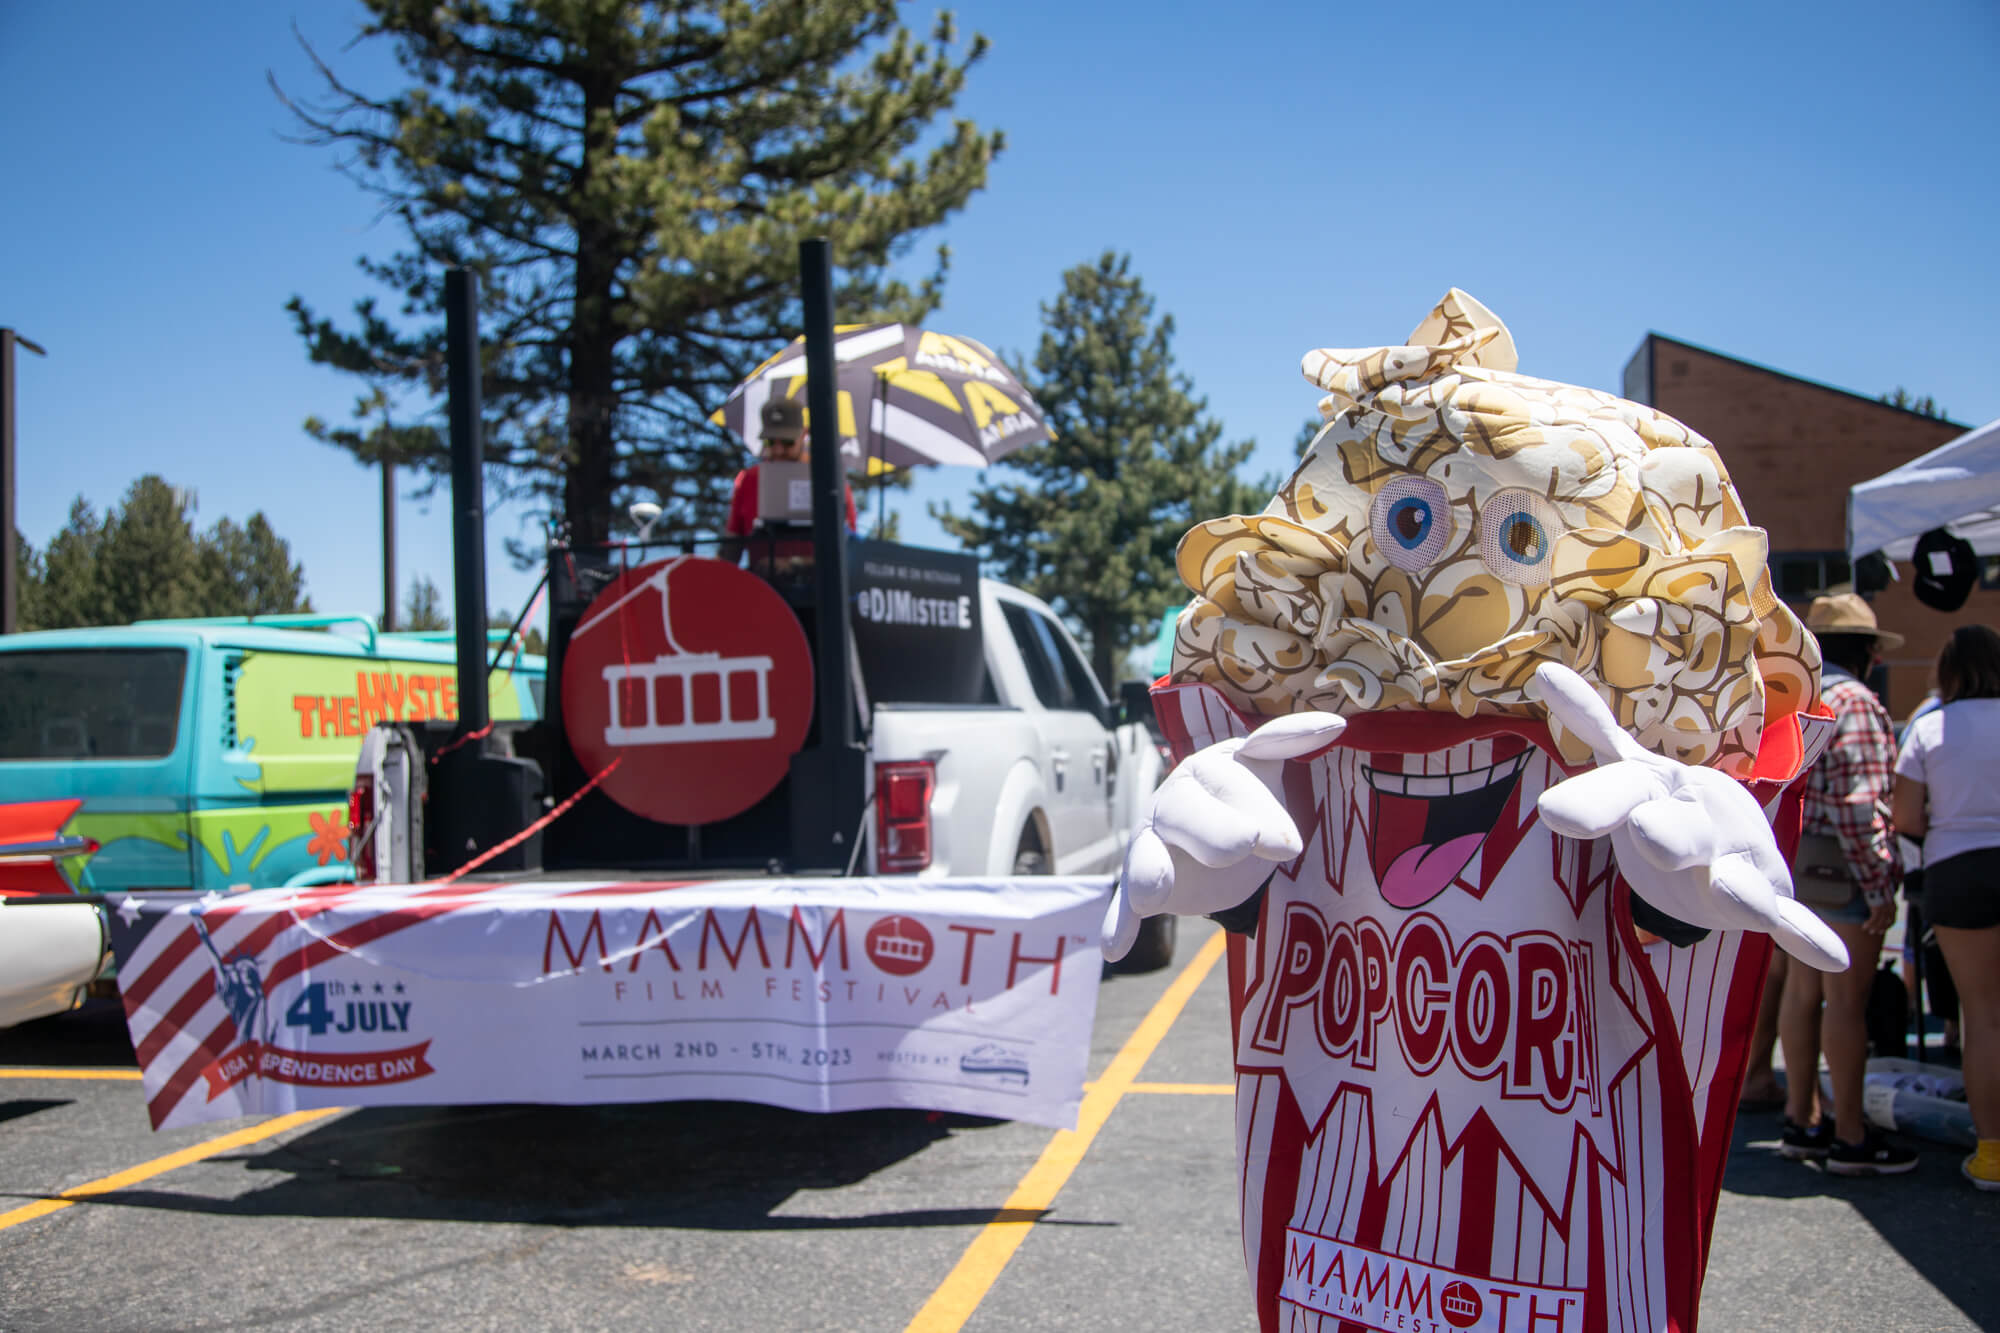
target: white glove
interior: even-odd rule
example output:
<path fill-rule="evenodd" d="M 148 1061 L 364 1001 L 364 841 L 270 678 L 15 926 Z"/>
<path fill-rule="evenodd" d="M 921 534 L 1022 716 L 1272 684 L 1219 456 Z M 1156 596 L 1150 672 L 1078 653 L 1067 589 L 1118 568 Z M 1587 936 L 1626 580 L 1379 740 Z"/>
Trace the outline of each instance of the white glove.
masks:
<path fill-rule="evenodd" d="M 1547 789 L 1538 801 L 1542 821 L 1559 834 L 1584 840 L 1610 836 L 1620 873 L 1646 902 L 1679 920 L 1705 928 L 1767 931 L 1789 954 L 1822 971 L 1845 971 L 1849 956 L 1838 936 L 1810 909 L 1794 901 L 1791 874 L 1758 801 L 1738 782 L 1720 772 L 1649 753 L 1622 730 L 1598 693 L 1577 673 L 1561 665 L 1543 664 L 1536 673 L 1537 692 L 1550 715 L 1592 748 L 1600 766 Z"/>
<path fill-rule="evenodd" d="M 1304 848 L 1300 833 L 1282 802 L 1283 762 L 1314 753 L 1334 742 L 1346 726 L 1345 718 L 1325 713 L 1303 713 L 1274 718 L 1246 737 L 1229 739 L 1200 750 L 1175 767 L 1158 788 L 1127 849 L 1120 881 L 1106 915 L 1103 931 L 1103 955 L 1112 962 L 1123 957 L 1136 938 L 1141 918 L 1166 913 L 1201 915 L 1234 907 L 1249 898 L 1280 863 L 1296 858 Z"/>

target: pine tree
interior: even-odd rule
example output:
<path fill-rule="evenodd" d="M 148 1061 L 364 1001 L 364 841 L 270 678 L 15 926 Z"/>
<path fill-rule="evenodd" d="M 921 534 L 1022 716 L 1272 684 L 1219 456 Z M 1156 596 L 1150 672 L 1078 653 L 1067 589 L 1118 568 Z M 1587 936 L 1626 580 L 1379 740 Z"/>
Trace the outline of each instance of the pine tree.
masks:
<path fill-rule="evenodd" d="M 132 483 L 122 503 L 100 518 L 80 495 L 73 501 L 68 522 L 39 554 L 17 536 L 21 582 L 17 620 L 22 630 L 127 624 L 140 619 L 259 614 L 309 610 L 302 567 L 291 559 L 289 546 L 257 512 L 241 528 L 225 517 L 205 534 L 196 534 L 189 516 L 193 505 L 187 494 L 151 473 Z"/>
<path fill-rule="evenodd" d="M 1058 437 L 1052 442 L 1023 449 L 1001 461 L 1001 484 L 975 489 L 969 516 L 933 506 L 942 525 L 1007 580 L 1048 601 L 1083 632 L 1099 680 L 1109 688 L 1129 647 L 1154 636 L 1158 616 L 1187 595 L 1173 569 L 1175 547 L 1192 522 L 1222 514 L 1260 511 L 1275 483 L 1246 485 L 1234 475 L 1255 446 L 1250 441 L 1221 445 L 1222 425 L 1205 416 L 1206 400 L 1193 397 L 1191 380 L 1173 368 L 1171 315 L 1154 320 L 1154 302 L 1124 256 L 1107 252 L 1093 264 L 1078 265 L 1064 274 L 1061 296 L 1041 308 L 1043 331 L 1028 384 Z"/>
<path fill-rule="evenodd" d="M 46 597 L 46 560 L 20 533 L 17 527 L 14 533 L 15 580 L 16 596 L 16 628 L 24 630 L 40 628 L 47 624 Z"/>
<path fill-rule="evenodd" d="M 61 628 L 115 623 L 101 591 L 96 558 L 105 527 L 91 506 L 80 495 L 73 500 L 68 520 L 39 557 L 39 583 L 30 595 L 24 595 L 18 618 L 23 629 Z"/>
<path fill-rule="evenodd" d="M 96 552 L 96 579 L 107 624 L 126 624 L 140 619 L 189 617 L 206 614 L 207 576 L 188 514 L 192 507 L 185 494 L 150 473 L 131 484 L 122 506 L 107 515 Z"/>
<path fill-rule="evenodd" d="M 546 641 L 540 628 L 535 626 L 524 626 L 518 637 L 522 651 L 530 655 L 543 655 L 546 651 Z M 508 631 L 515 627 L 512 612 L 502 609 L 489 616 L 488 625 L 490 629 Z M 510 640 L 507 652 L 511 655 L 514 640 Z"/>
<path fill-rule="evenodd" d="M 400 296 L 397 317 L 362 300 L 352 329 L 340 329 L 295 297 L 289 306 L 312 359 L 358 375 L 364 386 L 351 427 L 309 420 L 308 432 L 371 463 L 386 457 L 438 471 L 448 466 L 442 422 L 443 271 L 466 265 L 481 279 L 486 454 L 501 488 L 550 501 L 578 541 L 600 540 L 628 498 L 658 498 L 667 524 L 719 529 L 743 447 L 705 421 L 743 374 L 798 333 L 797 241 L 825 235 L 838 265 L 836 303 L 842 320 L 919 319 L 939 302 L 947 255 L 914 287 L 888 277 L 889 265 L 981 188 L 1002 138 L 961 120 L 938 132 L 985 40 L 958 49 L 950 15 L 940 15 L 931 42 L 912 39 L 893 0 L 683 0 L 369 0 L 363 38 L 391 41 L 415 85 L 380 98 L 352 89 L 325 63 L 322 103 L 291 102 L 309 142 L 345 149 L 341 167 L 379 198 L 411 237 L 406 251 L 360 267 Z M 395 422 L 389 405 L 416 398 L 429 416 Z"/>
<path fill-rule="evenodd" d="M 1944 420 L 1948 415 L 1939 407 L 1931 396 L 1926 395 L 1920 398 L 1913 397 L 1904 387 L 1899 385 L 1892 392 L 1878 395 L 1878 402 L 1934 419 Z"/>
<path fill-rule="evenodd" d="M 436 584 L 430 578 L 421 576 L 411 581 L 406 600 L 398 619 L 399 630 L 410 632 L 434 632 L 452 628 L 451 619 L 444 607 L 443 598 Z"/>
<path fill-rule="evenodd" d="M 303 566 L 290 560 L 289 544 L 278 538 L 261 511 L 253 513 L 241 528 L 226 517 L 218 521 L 202 540 L 200 564 L 207 615 L 259 615 L 311 610 L 309 599 L 305 598 Z"/>

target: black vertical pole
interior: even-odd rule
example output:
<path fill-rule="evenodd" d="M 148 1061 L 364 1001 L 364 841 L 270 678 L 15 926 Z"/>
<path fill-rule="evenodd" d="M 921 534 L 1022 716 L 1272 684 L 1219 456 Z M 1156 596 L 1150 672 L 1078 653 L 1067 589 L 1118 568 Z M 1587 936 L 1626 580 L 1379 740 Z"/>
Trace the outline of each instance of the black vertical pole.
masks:
<path fill-rule="evenodd" d="M 445 276 L 449 434 L 451 450 L 455 608 L 460 733 L 482 729 L 488 724 L 485 585 L 483 522 L 483 447 L 481 437 L 481 392 L 477 316 L 478 281 L 469 269 L 449 269 Z"/>
<path fill-rule="evenodd" d="M 852 861 L 866 794 L 866 755 L 856 736 L 850 664 L 844 479 L 840 455 L 830 251 L 825 239 L 803 240 L 800 255 L 810 434 L 814 538 L 817 743 L 792 757 L 789 786 L 792 842 L 790 870 L 841 874 Z"/>
<path fill-rule="evenodd" d="M 817 611 L 817 698 L 821 745 L 843 749 L 854 742 L 852 706 L 848 683 L 849 639 L 843 472 L 841 466 L 829 244 L 824 238 L 801 241 L 800 253 L 810 435 Z"/>
<path fill-rule="evenodd" d="M 0 328 L 0 540 L 5 542 L 4 557 L 0 557 L 0 635 L 15 632 L 18 593 L 15 552 L 16 482 L 15 398 L 16 394 L 15 349 L 16 336 L 11 328 Z"/>
<path fill-rule="evenodd" d="M 19 336 L 12 328 L 0 328 L 0 541 L 4 541 L 4 558 L 0 558 L 0 633 L 14 633 L 17 622 L 18 596 L 15 541 L 17 511 L 15 414 L 17 393 L 16 346 L 39 355 L 46 355 L 45 350 L 35 342 Z"/>
<path fill-rule="evenodd" d="M 382 464 L 382 512 L 383 586 L 384 608 L 380 626 L 385 632 L 395 629 L 397 586 L 395 556 L 396 536 L 395 519 L 394 463 L 385 457 Z"/>

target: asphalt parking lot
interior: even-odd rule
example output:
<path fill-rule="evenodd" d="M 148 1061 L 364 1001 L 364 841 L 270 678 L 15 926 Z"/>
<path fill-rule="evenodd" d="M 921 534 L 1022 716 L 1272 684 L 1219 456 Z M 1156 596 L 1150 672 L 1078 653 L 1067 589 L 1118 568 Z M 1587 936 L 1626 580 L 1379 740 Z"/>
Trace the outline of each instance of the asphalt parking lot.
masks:
<path fill-rule="evenodd" d="M 903 1110 L 816 1116 L 751 1105 L 690 1102 L 590 1109 L 522 1106 L 347 1111 L 149 1131 L 130 1051 L 114 1011 L 76 1015 L 0 1033 L 0 1327 L 7 1330 L 452 1327 L 854 1330 L 1019 1328 L 1254 1327 L 1235 1236 L 1225 1001 L 1211 931 L 1188 931 L 1173 969 L 1107 981 L 1100 991 L 1090 1085 L 1078 1131 Z"/>
<path fill-rule="evenodd" d="M 515 1106 L 320 1112 L 151 1133 L 117 1013 L 101 1009 L 0 1033 L 0 1329 L 375 1329 L 425 1324 L 464 1329 L 1081 1330 L 1254 1329 L 1237 1239 L 1225 996 L 1212 928 L 1191 922 L 1173 968 L 1103 984 L 1094 1033 L 1091 1083 L 1077 1131 L 903 1110 L 816 1116 L 749 1105 L 696 1102 L 593 1108 Z M 1713 1244 L 1703 1328 L 1966 1329 L 2000 1326 L 2000 1196 L 1974 1194 L 1957 1176 L 1957 1152 L 1926 1146 L 1918 1173 L 1895 1180 L 1841 1180 L 1775 1157 L 1776 1117 L 1743 1117 Z"/>

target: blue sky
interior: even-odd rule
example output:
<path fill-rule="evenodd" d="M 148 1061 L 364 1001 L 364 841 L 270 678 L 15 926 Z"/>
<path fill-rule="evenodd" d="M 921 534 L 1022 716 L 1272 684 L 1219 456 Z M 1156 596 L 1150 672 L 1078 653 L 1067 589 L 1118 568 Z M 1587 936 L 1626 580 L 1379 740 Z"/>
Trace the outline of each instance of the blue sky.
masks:
<path fill-rule="evenodd" d="M 1297 371 L 1308 348 L 1399 341 L 1449 286 L 1464 287 L 1509 322 L 1527 373 L 1616 391 L 1624 363 L 1649 330 L 1870 396 L 1903 385 L 1971 425 L 1999 416 L 2000 137 L 1991 100 L 2000 11 L 1986 0 L 1877 4 L 1494 5 L 1249 4 L 1233 7 L 973 0 L 957 7 L 961 28 L 993 39 L 958 111 L 1009 136 L 986 191 L 934 236 L 954 249 L 947 303 L 931 324 L 1030 355 L 1064 269 L 1122 251 L 1177 326 L 1176 360 L 1231 439 L 1256 439 L 1251 475 L 1284 469 L 1317 396 Z M 359 87 L 386 89 L 395 69 L 380 44 L 347 50 L 360 6 L 211 0 L 190 25 L 182 8 L 17 0 L 0 6 L 0 79 L 10 109 L 0 227 L 0 321 L 49 349 L 20 359 L 18 525 L 39 548 L 80 493 L 102 510 L 149 470 L 198 493 L 200 526 L 262 509 L 302 562 L 318 608 L 380 612 L 379 480 L 299 428 L 306 415 L 344 418 L 355 388 L 307 362 L 282 306 L 295 292 L 329 314 L 373 291 L 353 261 L 394 251 L 403 238 L 322 151 L 284 141 L 291 124 L 265 80 L 310 90 L 293 23 Z M 398 570 L 450 586 L 449 506 L 404 484 Z M 964 499 L 978 473 L 937 469 L 903 500 L 905 539 L 942 542 L 925 502 Z M 533 582 L 497 552 L 527 516 L 492 514 L 489 604 L 518 611 Z"/>

